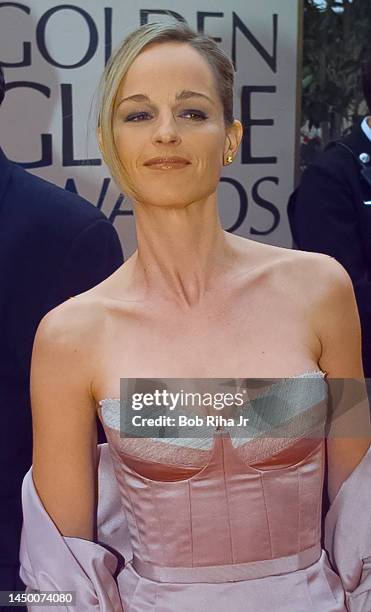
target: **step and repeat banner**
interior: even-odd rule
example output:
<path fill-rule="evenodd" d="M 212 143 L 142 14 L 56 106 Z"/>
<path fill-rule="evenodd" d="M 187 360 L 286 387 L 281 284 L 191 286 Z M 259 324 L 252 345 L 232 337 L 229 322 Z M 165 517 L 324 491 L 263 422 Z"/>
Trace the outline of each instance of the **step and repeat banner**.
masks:
<path fill-rule="evenodd" d="M 299 82 L 301 53 L 301 0 L 197 0 L 174 0 L 167 2 L 160 0 L 84 0 L 66 3 L 49 0 L 32 0 L 19 2 L 0 2 L 0 58 L 7 84 L 7 93 L 0 111 L 0 145 L 11 160 L 21 164 L 31 172 L 82 195 L 104 212 L 118 230 L 126 259 L 136 248 L 133 213 L 130 200 L 118 192 L 100 155 L 96 140 L 96 107 L 99 78 L 110 55 L 126 35 L 141 24 L 174 18 L 186 21 L 189 25 L 213 38 L 233 60 L 236 70 L 235 102 L 234 113 L 244 124 L 244 136 L 239 155 L 233 164 L 224 169 L 219 188 L 220 215 L 225 229 L 262 242 L 290 247 L 292 243 L 286 211 L 288 198 L 294 187 L 296 149 L 300 108 Z"/>

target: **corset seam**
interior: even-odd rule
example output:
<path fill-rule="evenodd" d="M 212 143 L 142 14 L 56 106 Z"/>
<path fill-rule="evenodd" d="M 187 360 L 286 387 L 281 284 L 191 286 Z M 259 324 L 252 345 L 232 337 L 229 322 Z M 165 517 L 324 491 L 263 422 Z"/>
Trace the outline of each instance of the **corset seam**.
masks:
<path fill-rule="evenodd" d="M 319 485 L 319 491 L 317 511 L 317 520 L 316 524 L 317 528 L 317 537 L 321 538 L 321 533 L 322 529 L 321 525 L 322 509 L 322 502 L 324 483 L 324 475 L 326 465 L 325 458 L 325 452 L 326 438 L 322 441 L 321 450 L 321 475 Z"/>
<path fill-rule="evenodd" d="M 193 531 L 192 510 L 192 492 L 191 483 L 187 480 L 188 490 L 189 512 L 189 517 L 190 535 L 190 539 L 191 551 L 190 549 L 191 557 L 191 562 L 192 568 L 194 565 L 194 536 Z"/>
<path fill-rule="evenodd" d="M 158 506 L 158 500 L 152 484 L 151 483 L 150 487 L 152 503 L 155 509 L 155 513 L 160 534 L 160 542 L 166 542 L 165 535 L 163 527 L 162 518 L 162 514 Z M 162 563 L 164 563 L 164 552 L 165 546 L 160 546 Z M 151 558 L 150 554 L 148 558 Z"/>
<path fill-rule="evenodd" d="M 140 531 L 138 526 L 136 513 L 135 513 L 133 504 L 130 492 L 130 485 L 126 485 L 125 489 L 127 493 L 127 498 L 129 502 L 130 506 L 131 516 L 133 517 L 137 534 L 138 542 L 142 548 L 143 544 L 143 543 Z M 149 559 L 150 557 L 149 551 L 148 547 L 148 544 L 144 543 L 145 547 L 147 550 L 147 555 Z"/>
<path fill-rule="evenodd" d="M 269 538 L 270 554 L 272 559 L 273 557 L 274 559 L 272 536 L 270 526 L 270 521 L 267 503 L 266 502 L 265 490 L 264 477 L 263 479 L 264 474 L 261 473 L 260 476 L 261 483 L 261 487 L 263 498 L 264 505 L 265 509 L 265 513 Z"/>
<path fill-rule="evenodd" d="M 228 488 L 228 484 L 226 475 L 225 462 L 225 440 L 221 439 L 221 447 L 222 461 L 223 473 L 224 487 L 225 497 L 226 509 L 228 520 L 228 528 L 230 551 L 230 557 L 233 563 L 235 562 L 233 548 L 232 532 L 230 510 Z M 227 443 L 232 444 L 230 437 Z"/>
<path fill-rule="evenodd" d="M 298 534 L 297 543 L 297 550 L 300 551 L 301 549 L 301 523 L 302 519 L 301 506 L 301 496 L 300 498 L 301 490 L 301 478 L 300 471 L 296 469 L 297 483 L 297 501 L 298 499 L 297 508 L 297 530 Z"/>

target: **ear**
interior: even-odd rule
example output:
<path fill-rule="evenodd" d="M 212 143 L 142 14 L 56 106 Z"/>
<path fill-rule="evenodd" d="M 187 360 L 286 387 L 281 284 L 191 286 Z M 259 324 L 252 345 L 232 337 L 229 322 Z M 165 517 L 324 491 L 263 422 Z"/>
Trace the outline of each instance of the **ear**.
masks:
<path fill-rule="evenodd" d="M 226 137 L 224 151 L 224 158 L 231 155 L 234 159 L 237 154 L 242 139 L 243 133 L 243 126 L 239 120 L 234 120 L 233 124 L 227 128 L 227 132 Z"/>

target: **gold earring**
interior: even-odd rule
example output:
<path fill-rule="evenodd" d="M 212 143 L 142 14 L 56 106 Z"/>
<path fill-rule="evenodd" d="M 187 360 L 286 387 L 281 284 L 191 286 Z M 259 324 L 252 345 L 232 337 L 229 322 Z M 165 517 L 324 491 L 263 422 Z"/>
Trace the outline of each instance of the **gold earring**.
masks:
<path fill-rule="evenodd" d="M 232 155 L 228 155 L 226 158 L 226 162 L 224 163 L 228 164 L 231 164 L 233 161 L 233 157 Z"/>

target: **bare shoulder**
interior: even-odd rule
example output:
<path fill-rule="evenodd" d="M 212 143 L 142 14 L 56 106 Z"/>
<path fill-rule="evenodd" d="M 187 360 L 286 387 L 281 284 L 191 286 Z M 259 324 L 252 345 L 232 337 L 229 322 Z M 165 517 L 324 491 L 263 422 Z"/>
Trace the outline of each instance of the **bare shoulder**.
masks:
<path fill-rule="evenodd" d="M 304 257 L 300 263 L 299 268 L 302 276 L 301 285 L 303 293 L 301 302 L 306 304 L 308 319 L 312 328 L 320 342 L 321 348 L 320 364 L 330 377 L 339 378 L 359 378 L 363 376 L 363 372 L 361 352 L 361 330 L 358 309 L 352 282 L 349 275 L 343 266 L 332 257 L 325 255 L 308 253 L 309 257 Z"/>
<path fill-rule="evenodd" d="M 289 281 L 295 283 L 302 293 L 303 300 L 312 308 L 314 313 L 319 315 L 322 321 L 327 317 L 347 310 L 355 304 L 355 300 L 352 282 L 348 273 L 342 265 L 334 258 L 324 254 L 293 250 L 290 259 L 290 272 L 288 276 Z"/>
<path fill-rule="evenodd" d="M 337 296 L 339 291 L 352 292 L 352 282 L 345 268 L 334 258 L 329 255 L 269 245 L 263 245 L 262 254 L 269 267 L 286 289 L 300 290 L 307 300 L 311 298 L 315 300 Z"/>
<path fill-rule="evenodd" d="M 42 366 L 42 371 L 48 372 L 59 369 L 61 376 L 66 372 L 70 377 L 74 366 L 76 369 L 76 375 L 84 376 L 86 381 L 92 377 L 97 358 L 97 349 L 101 344 L 104 332 L 105 310 L 104 301 L 94 296 L 85 296 L 83 293 L 81 297 L 71 298 L 55 308 L 45 315 L 38 326 L 33 346 L 32 359 L 32 373 L 38 366 Z"/>
<path fill-rule="evenodd" d="M 314 307 L 319 304 L 334 302 L 345 295 L 350 299 L 354 299 L 352 282 L 345 268 L 334 258 L 325 254 L 299 250 L 263 243 L 239 236 L 234 236 L 230 239 L 236 251 L 240 254 L 240 267 L 243 272 L 243 277 L 248 283 L 251 274 L 256 275 L 264 289 L 270 291 L 270 296 L 274 296 L 294 300 L 297 305 L 302 304 L 307 314 L 309 308 Z"/>
<path fill-rule="evenodd" d="M 263 244 L 254 245 L 256 266 L 262 275 L 262 286 L 270 292 L 270 296 L 284 303 L 288 302 L 303 314 L 304 318 L 318 337 L 326 335 L 328 330 L 334 325 L 339 325 L 342 319 L 350 316 L 357 320 L 358 313 L 351 279 L 344 267 L 332 257 L 328 255 Z"/>
<path fill-rule="evenodd" d="M 44 316 L 39 325 L 37 330 L 36 339 L 60 344 L 75 343 L 86 340 L 90 337 L 93 330 L 97 331 L 99 321 L 102 317 L 102 306 L 98 300 L 93 298 L 81 298 L 79 296 L 69 299 L 50 311 Z"/>
<path fill-rule="evenodd" d="M 347 291 L 352 290 L 352 282 L 345 268 L 334 258 L 325 254 L 302 251 L 292 250 L 292 276 L 302 284 L 306 289 L 306 293 L 312 294 L 315 299 L 330 298 L 333 294 L 335 297 L 338 291 Z"/>
<path fill-rule="evenodd" d="M 91 385 L 95 366 L 95 356 L 94 345 L 97 341 L 97 331 L 94 326 L 99 322 L 99 304 L 93 305 L 90 299 L 72 298 L 49 312 L 42 320 L 36 334 L 32 355 L 30 383 L 33 437 L 33 478 L 37 492 L 45 509 L 62 534 L 92 540 L 94 536 L 94 508 L 96 504 L 96 474 L 97 458 L 96 407 Z"/>
<path fill-rule="evenodd" d="M 341 325 L 342 320 L 350 316 L 357 319 L 358 313 L 351 278 L 343 266 L 333 257 L 324 254 L 292 250 L 282 265 L 282 281 L 289 295 L 293 297 L 303 310 L 318 338 L 323 338 L 334 325 Z"/>
<path fill-rule="evenodd" d="M 324 254 L 304 251 L 256 242 L 244 239 L 246 258 L 250 260 L 254 268 L 266 272 L 272 281 L 286 291 L 295 294 L 299 292 L 307 300 L 311 298 L 316 300 L 333 295 L 336 297 L 338 291 L 348 291 L 352 289 L 352 282 L 345 268 L 332 257 Z"/>
<path fill-rule="evenodd" d="M 340 286 L 352 286 L 351 280 L 346 270 L 335 258 L 325 254 L 305 251 L 300 251 L 292 249 L 292 257 L 297 266 L 299 274 L 302 275 L 304 280 L 316 280 L 318 284 L 318 288 L 328 291 L 336 288 Z"/>

